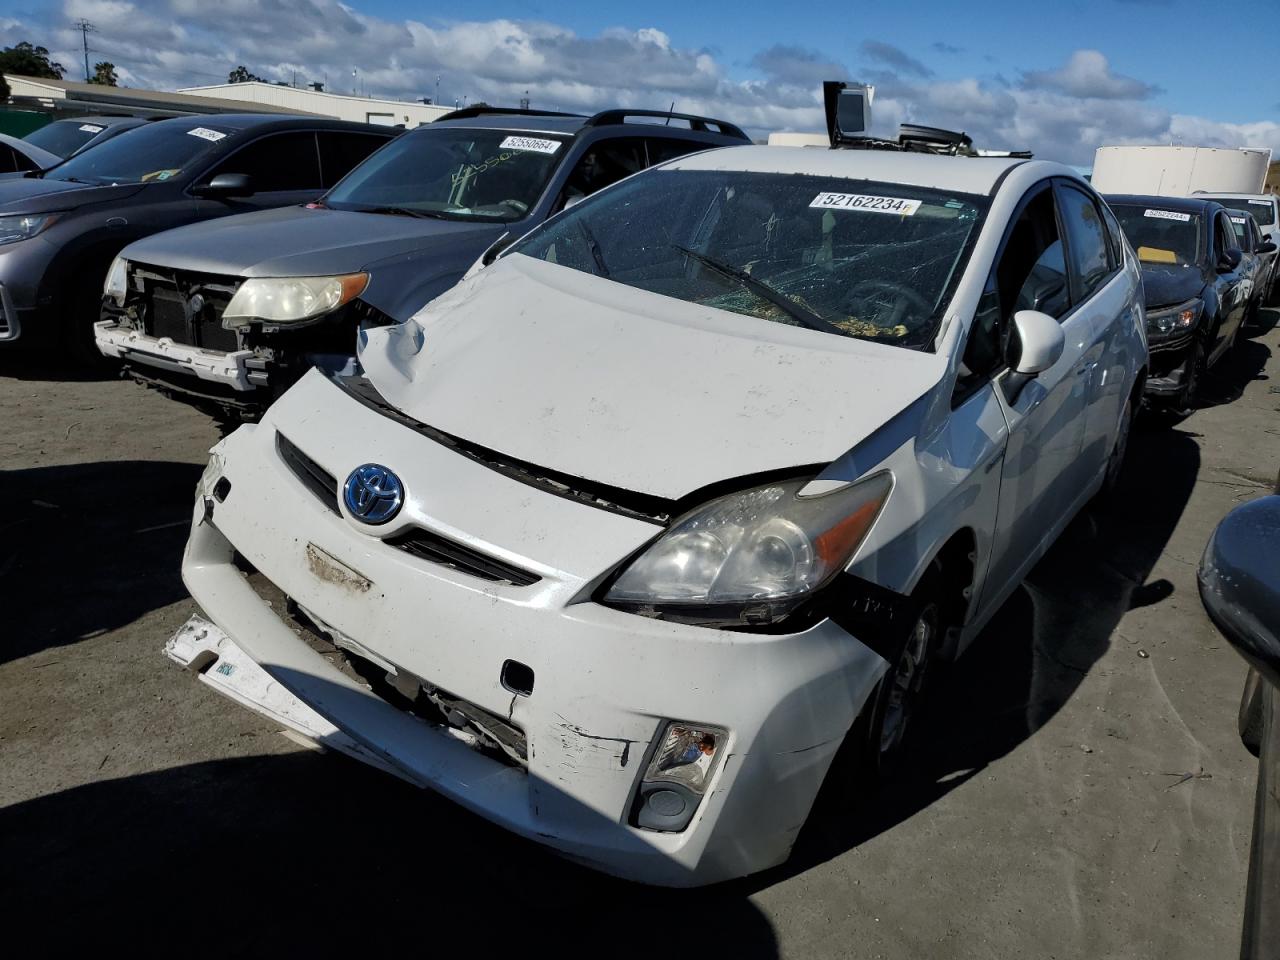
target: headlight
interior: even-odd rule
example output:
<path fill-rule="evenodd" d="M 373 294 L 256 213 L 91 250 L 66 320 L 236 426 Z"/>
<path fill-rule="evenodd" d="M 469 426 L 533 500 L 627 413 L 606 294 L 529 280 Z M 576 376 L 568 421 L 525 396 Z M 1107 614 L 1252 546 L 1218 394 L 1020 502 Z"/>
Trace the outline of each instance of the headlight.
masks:
<path fill-rule="evenodd" d="M 799 495 L 809 481 L 801 480 L 768 485 L 717 499 L 683 516 L 631 563 L 604 593 L 603 602 L 645 615 L 718 625 L 771 623 L 783 617 L 844 569 L 870 530 L 892 488 L 891 474 L 881 473 L 818 497 Z"/>
<path fill-rule="evenodd" d="M 224 328 L 242 327 L 252 320 L 279 323 L 296 322 L 316 317 L 340 307 L 361 294 L 368 284 L 368 273 L 332 277 L 252 278 L 243 282 L 231 299 L 222 316 Z"/>
<path fill-rule="evenodd" d="M 33 237 L 52 223 L 56 218 L 57 214 L 45 214 L 43 215 L 24 215 L 0 217 L 0 244 L 12 243 Z"/>
<path fill-rule="evenodd" d="M 1167 337 L 1190 330 L 1197 323 L 1203 309 L 1203 300 L 1196 298 L 1179 305 L 1147 311 L 1146 315 L 1148 334 L 1157 338 Z"/>
<path fill-rule="evenodd" d="M 117 255 L 112 263 L 107 275 L 104 286 L 104 297 L 112 300 L 119 306 L 123 307 L 127 292 L 128 270 L 128 261 Z"/>

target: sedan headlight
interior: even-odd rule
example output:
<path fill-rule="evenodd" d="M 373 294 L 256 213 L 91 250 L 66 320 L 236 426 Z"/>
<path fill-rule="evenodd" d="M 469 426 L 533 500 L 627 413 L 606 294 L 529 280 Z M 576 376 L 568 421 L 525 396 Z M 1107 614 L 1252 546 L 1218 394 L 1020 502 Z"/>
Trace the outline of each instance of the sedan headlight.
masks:
<path fill-rule="evenodd" d="M 1198 297 L 1181 304 L 1147 311 L 1146 315 L 1148 334 L 1151 338 L 1159 339 L 1181 334 L 1194 327 L 1198 321 L 1203 309 L 1203 301 Z"/>
<path fill-rule="evenodd" d="M 104 298 L 112 300 L 119 306 L 123 307 L 127 293 L 128 270 L 129 262 L 118 255 L 113 261 L 109 269 L 104 285 Z"/>
<path fill-rule="evenodd" d="M 253 320 L 274 323 L 297 322 L 314 318 L 338 308 L 360 295 L 367 286 L 369 277 L 365 272 L 347 275 L 326 277 L 269 278 L 252 278 L 243 282 L 232 297 L 222 316 L 223 326 L 229 328 L 244 326 Z"/>
<path fill-rule="evenodd" d="M 45 214 L 41 215 L 21 215 L 0 217 L 0 245 L 28 239 L 38 234 L 52 223 L 56 218 L 57 214 Z"/>
<path fill-rule="evenodd" d="M 764 625 L 781 619 L 843 570 L 868 534 L 892 488 L 892 477 L 886 471 L 822 495 L 801 496 L 806 480 L 772 484 L 723 497 L 689 512 L 631 562 L 602 595 L 604 603 L 646 615 L 713 625 Z"/>

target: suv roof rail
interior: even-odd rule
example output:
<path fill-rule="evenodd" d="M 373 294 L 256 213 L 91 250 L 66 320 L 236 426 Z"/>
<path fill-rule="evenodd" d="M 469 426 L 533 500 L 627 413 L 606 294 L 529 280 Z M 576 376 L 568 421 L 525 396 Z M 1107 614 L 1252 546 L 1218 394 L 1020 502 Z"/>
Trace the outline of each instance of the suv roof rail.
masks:
<path fill-rule="evenodd" d="M 706 132 L 709 126 L 715 127 L 717 132 L 723 135 L 750 142 L 749 138 L 742 129 L 735 125 L 719 119 L 669 111 L 634 109 L 610 109 L 598 113 L 588 119 L 584 125 L 588 127 L 625 123 L 628 117 L 664 118 L 669 121 L 673 119 L 687 122 L 692 130 Z"/>
<path fill-rule="evenodd" d="M 488 106 L 473 106 L 457 109 L 438 117 L 436 121 L 465 119 L 490 115 L 567 117 L 581 117 L 585 115 L 579 114 L 535 109 L 507 108 Z"/>

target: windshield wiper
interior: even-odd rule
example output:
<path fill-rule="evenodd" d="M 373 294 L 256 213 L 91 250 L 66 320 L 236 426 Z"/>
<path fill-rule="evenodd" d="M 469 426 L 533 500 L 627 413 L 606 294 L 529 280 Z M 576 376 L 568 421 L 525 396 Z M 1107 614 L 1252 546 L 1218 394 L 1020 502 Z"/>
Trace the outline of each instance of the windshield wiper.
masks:
<path fill-rule="evenodd" d="M 610 276 L 610 272 L 605 262 L 596 238 L 586 223 L 584 217 L 578 217 L 577 223 L 589 249 L 600 275 L 606 278 Z"/>
<path fill-rule="evenodd" d="M 365 208 L 360 212 L 365 212 L 377 214 L 386 214 L 408 216 L 418 218 L 426 218 L 446 220 L 452 220 L 457 219 L 442 212 L 416 209 L 398 206 L 382 206 L 380 207 Z"/>
<path fill-rule="evenodd" d="M 764 282 L 753 277 L 744 271 L 676 243 L 671 243 L 672 247 L 726 277 L 735 280 L 750 291 L 773 304 L 801 324 L 811 329 L 842 336 L 846 335 L 839 329 L 795 300 L 783 294 Z"/>

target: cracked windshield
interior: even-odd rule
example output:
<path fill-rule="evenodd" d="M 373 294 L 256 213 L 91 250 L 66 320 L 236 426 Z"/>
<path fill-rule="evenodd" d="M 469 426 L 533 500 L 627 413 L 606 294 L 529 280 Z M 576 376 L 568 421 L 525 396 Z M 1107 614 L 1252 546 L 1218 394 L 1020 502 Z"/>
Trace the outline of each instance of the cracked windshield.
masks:
<path fill-rule="evenodd" d="M 514 247 L 513 251 L 671 297 L 740 314 L 839 335 L 915 348 L 927 346 L 970 249 L 986 204 L 985 198 L 949 195 L 919 188 L 819 176 L 732 172 L 669 170 L 631 181 L 591 199 Z"/>
<path fill-rule="evenodd" d="M 353 171 L 324 198 L 324 206 L 336 209 L 399 214 L 426 218 L 507 222 L 523 218 L 537 201 L 559 161 L 564 139 L 547 133 L 516 134 L 509 130 L 455 129 L 432 131 L 432 135 L 399 138 Z"/>

